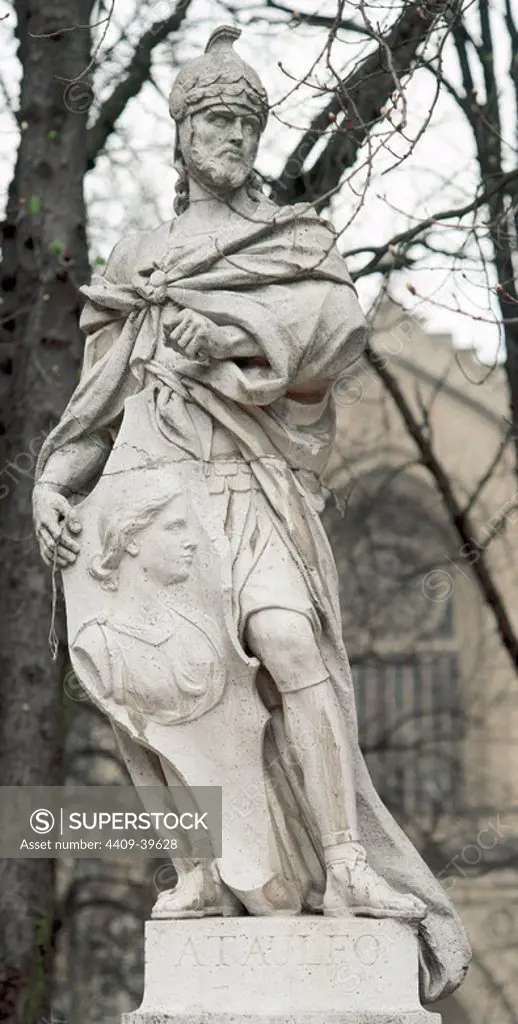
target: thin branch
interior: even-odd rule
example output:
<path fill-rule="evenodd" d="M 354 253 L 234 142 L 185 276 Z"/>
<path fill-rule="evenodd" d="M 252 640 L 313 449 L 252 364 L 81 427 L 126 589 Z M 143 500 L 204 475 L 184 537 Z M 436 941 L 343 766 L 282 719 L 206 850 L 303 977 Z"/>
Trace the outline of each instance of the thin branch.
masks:
<path fill-rule="evenodd" d="M 341 19 L 337 22 L 332 17 L 328 17 L 312 13 L 304 13 L 297 9 L 291 8 L 273 0 L 267 0 L 266 5 L 267 8 L 279 11 L 290 15 L 297 25 L 303 24 L 320 27 L 349 31 L 364 36 L 370 36 L 371 34 L 367 28 L 349 19 Z M 240 10 L 237 8 L 227 8 L 232 10 L 237 14 Z"/>
<path fill-rule="evenodd" d="M 317 114 L 289 157 L 272 190 L 272 198 L 281 205 L 318 197 L 339 183 L 343 171 L 354 163 L 358 151 L 372 128 L 383 116 L 381 111 L 394 89 L 394 73 L 399 77 L 409 73 L 412 62 L 421 46 L 427 41 L 436 22 L 437 5 L 422 3 L 404 4 L 403 12 L 374 51 L 361 62 L 348 77 L 342 79 L 329 104 Z M 345 123 L 334 131 L 324 152 L 309 171 L 304 173 L 303 168 L 312 150 L 340 114 L 345 114 Z M 387 66 L 386 52 L 391 54 L 391 67 Z"/>
<path fill-rule="evenodd" d="M 349 259 L 353 256 L 368 252 L 373 253 L 372 259 L 359 271 L 351 276 L 356 279 L 381 269 L 379 265 L 381 258 L 402 244 L 406 244 L 415 239 L 423 232 L 440 222 L 455 218 L 461 218 L 486 204 L 492 197 L 508 190 L 511 185 L 518 186 L 518 168 L 498 177 L 493 184 L 471 202 L 462 207 L 452 208 L 440 212 L 429 217 L 403 232 L 396 235 L 388 242 L 379 246 L 366 246 L 344 252 L 345 258 Z"/>
<path fill-rule="evenodd" d="M 442 87 L 449 93 L 465 115 L 469 117 L 471 98 L 462 95 L 453 84 L 452 82 L 443 75 L 439 67 L 436 67 L 432 61 L 424 61 L 423 66 L 426 70 L 430 71 Z"/>
<path fill-rule="evenodd" d="M 102 105 L 96 121 L 87 133 L 87 147 L 89 166 L 93 166 L 97 157 L 104 147 L 108 138 L 114 129 L 114 125 L 125 109 L 130 99 L 137 95 L 149 77 L 151 69 L 153 50 L 173 32 L 178 31 L 188 11 L 191 0 L 179 0 L 172 14 L 167 18 L 155 23 L 144 34 L 137 44 L 125 75 Z"/>
<path fill-rule="evenodd" d="M 512 436 L 512 429 L 509 427 L 501 441 L 495 453 L 486 470 L 481 477 L 473 490 L 467 503 L 464 508 L 464 513 L 469 514 L 489 481 L 491 479 L 505 452 Z M 506 515 L 510 514 L 507 511 Z"/>
<path fill-rule="evenodd" d="M 419 450 L 423 463 L 434 479 L 463 548 L 467 544 L 471 550 L 476 531 L 469 514 L 461 506 L 455 494 L 450 478 L 436 455 L 430 442 L 416 419 L 394 374 L 385 366 L 383 361 L 369 343 L 366 349 L 365 356 L 391 396 L 404 422 L 410 436 Z M 518 638 L 506 609 L 505 602 L 494 580 L 483 550 L 477 549 L 477 557 L 471 567 L 485 603 L 493 614 L 501 640 L 515 669 L 518 669 Z"/>
<path fill-rule="evenodd" d="M 59 25 L 47 33 L 41 33 L 29 32 L 28 35 L 33 39 L 53 39 L 58 36 L 61 37 L 64 33 L 73 32 L 80 30 L 89 31 L 101 25 L 110 23 L 112 10 L 106 17 L 95 23 L 88 23 L 84 24 L 78 23 L 66 26 Z"/>

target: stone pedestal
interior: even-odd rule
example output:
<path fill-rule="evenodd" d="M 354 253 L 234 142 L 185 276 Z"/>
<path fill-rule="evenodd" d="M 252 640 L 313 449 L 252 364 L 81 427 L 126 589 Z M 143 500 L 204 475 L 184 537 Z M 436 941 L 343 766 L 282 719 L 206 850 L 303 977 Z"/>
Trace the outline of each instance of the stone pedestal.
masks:
<path fill-rule="evenodd" d="M 440 1024 L 440 1015 L 423 1010 L 418 996 L 418 957 L 416 932 L 408 925 L 389 920 L 310 917 L 220 918 L 178 921 L 148 921 L 146 928 L 146 958 L 144 999 L 140 1009 L 123 1017 L 123 1024 Z"/>

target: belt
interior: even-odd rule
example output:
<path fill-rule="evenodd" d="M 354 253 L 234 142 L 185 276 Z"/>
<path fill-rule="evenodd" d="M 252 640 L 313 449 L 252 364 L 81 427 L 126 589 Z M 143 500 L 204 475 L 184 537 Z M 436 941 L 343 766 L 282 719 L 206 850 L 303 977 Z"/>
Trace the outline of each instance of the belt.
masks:
<path fill-rule="evenodd" d="M 228 491 L 246 492 L 252 490 L 259 491 L 260 487 L 247 461 L 221 458 L 206 464 L 206 477 L 209 493 L 221 493 Z"/>

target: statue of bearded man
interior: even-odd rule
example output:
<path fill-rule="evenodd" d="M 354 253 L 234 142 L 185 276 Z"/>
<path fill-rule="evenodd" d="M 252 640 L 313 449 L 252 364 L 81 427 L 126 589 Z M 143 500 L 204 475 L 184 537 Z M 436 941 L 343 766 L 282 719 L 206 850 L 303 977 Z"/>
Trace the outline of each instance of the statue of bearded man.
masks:
<path fill-rule="evenodd" d="M 80 552 L 80 524 L 69 498 L 87 494 L 105 466 L 117 434 L 124 429 L 125 404 L 147 388 L 152 397 L 155 431 L 180 458 L 202 467 L 206 486 L 206 513 L 217 517 L 230 551 L 233 626 L 244 653 L 256 659 L 258 688 L 270 718 L 265 744 L 277 815 L 275 833 L 281 868 L 272 884 L 253 894 L 233 885 L 219 864 L 193 860 L 181 887 L 162 894 L 154 913 L 171 917 L 222 913 L 360 915 L 400 918 L 420 927 L 422 985 L 427 1001 L 445 994 L 461 983 L 469 953 L 462 926 L 443 891 L 375 793 L 358 745 L 351 675 L 342 639 L 336 568 L 319 516 L 323 504 L 320 478 L 334 439 L 333 383 L 361 354 L 366 338 L 365 320 L 331 228 L 308 207 L 280 208 L 263 196 L 253 166 L 268 113 L 267 95 L 257 75 L 232 49 L 238 30 L 222 26 L 212 34 L 204 55 L 185 64 L 171 91 L 170 110 L 177 127 L 176 158 L 179 173 L 173 221 L 153 231 L 128 235 L 115 247 L 102 276 L 93 278 L 81 320 L 87 338 L 82 379 L 62 418 L 41 449 L 34 495 L 35 524 L 44 560 L 68 571 Z M 121 552 L 138 552 L 138 523 L 148 523 L 163 501 L 159 496 L 112 545 L 115 526 L 105 523 L 103 553 L 91 574 L 106 584 Z M 127 735 L 122 743 L 137 782 L 135 747 Z M 195 715 L 192 689 L 188 715 Z M 209 722 L 207 696 L 202 713 Z M 279 805 L 287 811 L 279 825 Z"/>

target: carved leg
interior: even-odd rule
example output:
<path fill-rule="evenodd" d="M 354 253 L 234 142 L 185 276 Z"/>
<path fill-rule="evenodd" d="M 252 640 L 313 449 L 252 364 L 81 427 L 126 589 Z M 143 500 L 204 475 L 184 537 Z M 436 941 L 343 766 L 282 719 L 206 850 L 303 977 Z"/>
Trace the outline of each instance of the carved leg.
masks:
<path fill-rule="evenodd" d="M 287 738 L 303 771 L 306 793 L 319 827 L 323 849 L 359 839 L 354 784 L 348 739 L 340 708 L 330 680 L 326 679 L 321 682 L 303 689 L 282 693 L 283 706 Z"/>
<path fill-rule="evenodd" d="M 393 917 L 419 920 L 425 916 L 426 907 L 417 897 L 397 892 L 368 865 L 364 848 L 359 841 L 353 777 L 348 739 L 339 704 L 330 681 L 326 680 L 308 688 L 283 694 L 287 734 L 303 770 L 306 792 L 320 829 L 327 871 L 327 879 L 323 910 L 328 916 L 343 916 L 349 913 L 378 917 Z"/>
<path fill-rule="evenodd" d="M 247 637 L 251 649 L 259 657 L 274 679 L 282 696 L 286 733 L 303 773 L 305 790 L 320 832 L 327 871 L 324 913 L 333 916 L 357 914 L 379 917 L 395 916 L 410 920 L 424 917 L 427 907 L 413 895 L 396 892 L 367 864 L 365 851 L 359 840 L 351 750 L 342 711 L 321 657 L 309 619 L 300 614 L 277 609 L 268 609 L 256 613 L 250 618 Z"/>

